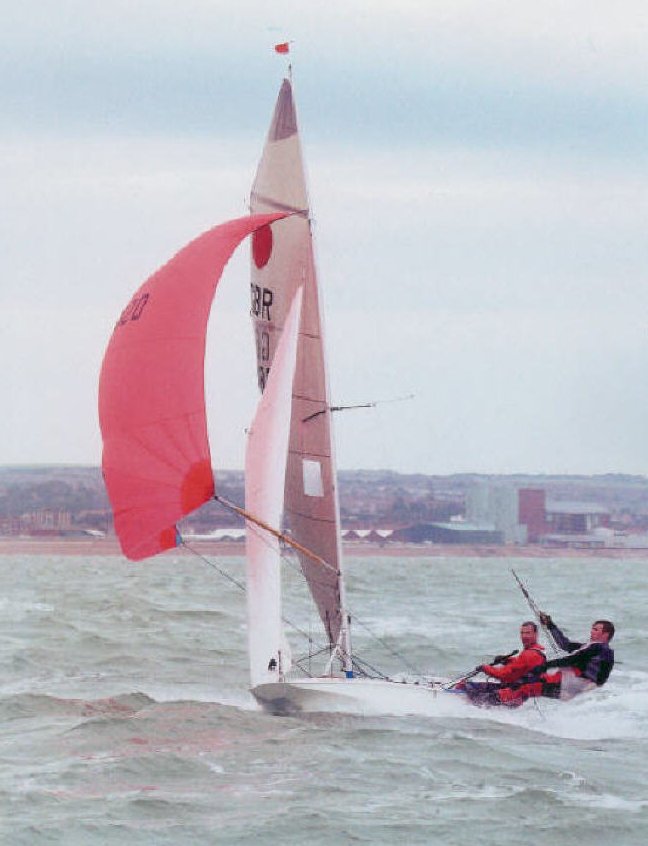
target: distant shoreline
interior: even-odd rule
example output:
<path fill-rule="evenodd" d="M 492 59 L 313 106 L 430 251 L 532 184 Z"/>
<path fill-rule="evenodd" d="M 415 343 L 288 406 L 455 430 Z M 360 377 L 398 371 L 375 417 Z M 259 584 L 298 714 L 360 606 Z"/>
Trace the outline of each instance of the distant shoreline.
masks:
<path fill-rule="evenodd" d="M 462 557 L 495 558 L 520 558 L 541 559 L 562 558 L 645 559 L 648 563 L 648 549 L 599 548 L 595 549 L 565 548 L 553 548 L 538 546 L 496 546 L 474 545 L 389 543 L 348 542 L 343 545 L 345 556 L 349 558 L 380 557 L 419 558 L 458 558 Z M 86 539 L 82 538 L 44 538 L 0 537 L 0 555 L 103 556 L 122 556 L 117 538 Z M 238 542 L 198 540 L 189 542 L 192 549 L 201 554 L 224 557 L 244 557 L 246 544 Z M 192 555 L 190 550 L 180 547 L 169 551 L 166 555 Z"/>

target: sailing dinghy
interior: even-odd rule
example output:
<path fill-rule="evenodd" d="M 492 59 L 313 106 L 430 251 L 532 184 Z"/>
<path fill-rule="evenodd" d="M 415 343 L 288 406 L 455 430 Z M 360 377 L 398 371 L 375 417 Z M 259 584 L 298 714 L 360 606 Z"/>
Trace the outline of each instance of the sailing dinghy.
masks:
<path fill-rule="evenodd" d="M 141 560 L 182 544 L 176 523 L 214 497 L 246 518 L 246 583 L 251 690 L 256 700 L 273 713 L 333 711 L 367 714 L 401 713 L 438 714 L 443 692 L 441 680 L 396 681 L 371 673 L 352 651 L 349 613 L 345 595 L 331 409 L 308 197 L 291 81 L 283 80 L 251 194 L 249 216 L 221 224 L 195 239 L 143 284 L 120 315 L 107 348 L 100 377 L 99 410 L 104 447 L 102 465 L 121 548 L 128 559 Z M 225 265 L 238 245 L 251 235 L 251 310 L 257 353 L 257 375 L 261 397 L 248 433 L 245 473 L 245 509 L 222 500 L 216 490 L 206 419 L 204 380 L 205 337 L 211 304 Z M 282 619 L 281 584 L 282 543 L 295 549 L 322 625 L 325 666 L 313 676 L 297 661 L 292 661 Z M 288 531 L 279 531 L 283 515 Z"/>

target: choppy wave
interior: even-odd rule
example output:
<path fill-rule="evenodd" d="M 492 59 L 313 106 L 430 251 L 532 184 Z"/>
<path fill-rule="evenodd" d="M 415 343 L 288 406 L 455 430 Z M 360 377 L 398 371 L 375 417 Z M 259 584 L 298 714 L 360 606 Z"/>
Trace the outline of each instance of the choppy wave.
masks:
<path fill-rule="evenodd" d="M 100 715 L 123 716 L 132 716 L 140 710 L 152 704 L 154 700 L 139 692 L 134 692 L 101 699 L 93 700 L 66 699 L 48 695 L 26 693 L 0 697 L 0 722 L 16 719 L 42 719 L 51 716 L 71 716 L 92 717 Z"/>
<path fill-rule="evenodd" d="M 554 561 L 514 562 L 536 596 L 575 637 L 599 615 L 616 621 L 618 667 L 607 686 L 564 704 L 545 699 L 515 710 L 476 709 L 452 696 L 436 718 L 390 714 L 366 718 L 327 714 L 286 718 L 269 716 L 259 709 L 248 692 L 244 598 L 197 562 L 165 559 L 135 567 L 119 559 L 4 559 L 0 563 L 4 594 L 0 601 L 0 801 L 4 842 L 28 845 L 65 842 L 66 846 L 224 844 L 441 843 L 445 846 L 511 846 L 515 843 L 641 846 L 648 838 L 648 803 L 644 787 L 648 736 L 648 642 L 645 618 L 648 580 L 639 562 Z M 509 575 L 510 561 L 418 560 L 364 560 L 350 563 L 350 603 L 356 624 L 353 638 L 360 655 L 389 675 L 407 671 L 453 678 L 496 653 L 516 647 L 518 625 L 529 613 Z M 290 570 L 285 590 L 291 617 L 307 632 L 320 625 L 298 578 Z M 241 561 L 224 562 L 238 578 Z M 633 591 L 623 588 L 631 576 Z"/>

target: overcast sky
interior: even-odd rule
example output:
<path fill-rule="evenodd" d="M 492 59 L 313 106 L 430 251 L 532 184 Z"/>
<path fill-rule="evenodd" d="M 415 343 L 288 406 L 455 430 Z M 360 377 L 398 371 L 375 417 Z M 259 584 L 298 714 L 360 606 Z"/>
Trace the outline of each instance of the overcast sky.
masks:
<path fill-rule="evenodd" d="M 297 101 L 314 211 L 334 404 L 344 404 L 414 395 L 414 399 L 337 415 L 338 465 L 415 472 L 648 473 L 648 192 L 648 5 L 638 2 L 487 0 L 247 0 L 102 0 L 3 0 L 0 36 L 0 395 L 0 463 L 101 463 L 96 400 L 99 365 L 114 321 L 139 284 L 189 239 L 222 220 L 242 214 L 286 62 L 272 51 L 273 43 L 291 39 Z M 249 321 L 245 250 L 225 273 L 211 326 L 209 379 L 216 465 L 242 467 L 244 430 L 257 396 Z"/>

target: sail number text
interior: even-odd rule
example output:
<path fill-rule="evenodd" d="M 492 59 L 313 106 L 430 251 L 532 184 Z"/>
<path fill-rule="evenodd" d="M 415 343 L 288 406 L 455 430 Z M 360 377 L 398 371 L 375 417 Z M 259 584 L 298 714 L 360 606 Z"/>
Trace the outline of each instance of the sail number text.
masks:
<path fill-rule="evenodd" d="M 117 322 L 116 326 L 122 326 L 131 321 L 139 320 L 149 299 L 149 293 L 145 293 L 134 297 L 122 312 Z"/>
<path fill-rule="evenodd" d="M 256 338 L 257 368 L 258 385 L 262 393 L 265 388 L 270 370 L 270 333 L 265 329 L 257 326 L 255 334 Z"/>
<path fill-rule="evenodd" d="M 252 283 L 251 286 L 251 314 L 256 317 L 262 320 L 272 321 L 271 308 L 274 296 L 272 290 Z"/>
<path fill-rule="evenodd" d="M 270 370 L 271 354 L 271 347 L 270 331 L 262 325 L 257 324 L 255 333 L 257 360 L 257 375 L 259 388 L 263 392 L 267 383 Z M 274 298 L 273 290 L 252 283 L 250 287 L 251 295 L 251 315 L 261 321 L 269 323 L 273 320 L 271 311 Z"/>

